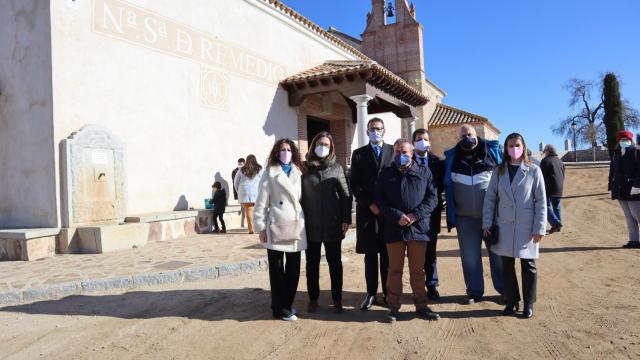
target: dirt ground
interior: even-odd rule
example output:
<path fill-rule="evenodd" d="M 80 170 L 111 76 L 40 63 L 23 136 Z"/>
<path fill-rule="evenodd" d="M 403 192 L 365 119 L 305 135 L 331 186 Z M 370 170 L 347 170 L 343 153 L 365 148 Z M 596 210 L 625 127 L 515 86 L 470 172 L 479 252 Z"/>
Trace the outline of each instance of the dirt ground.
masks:
<path fill-rule="evenodd" d="M 640 250 L 619 248 L 627 239 L 625 221 L 618 204 L 611 201 L 606 193 L 606 169 L 568 170 L 566 198 L 563 202 L 565 228 L 561 233 L 545 237 L 539 263 L 538 301 L 534 318 L 530 320 L 500 316 L 501 309 L 485 269 L 486 301 L 473 305 L 463 305 L 464 286 L 454 233 L 444 233 L 439 244 L 439 265 L 442 301 L 431 306 L 443 316 L 439 322 L 429 322 L 413 317 L 410 297 L 405 298 L 401 318 L 393 325 L 384 322 L 385 309 L 378 307 L 366 313 L 356 308 L 364 296 L 362 256 L 346 250 L 344 295 L 345 313 L 338 315 L 331 313 L 327 266 L 322 264 L 320 311 L 314 314 L 306 314 L 307 296 L 303 270 L 296 304 L 301 320 L 291 323 L 270 319 L 268 277 L 264 272 L 205 282 L 158 287 L 147 290 L 73 297 L 24 305 L 0 308 L 0 358 L 17 359 L 53 358 L 62 359 L 195 359 L 204 358 L 227 359 L 499 359 L 636 359 L 640 358 Z M 408 280 L 405 275 L 405 291 L 409 291 Z"/>

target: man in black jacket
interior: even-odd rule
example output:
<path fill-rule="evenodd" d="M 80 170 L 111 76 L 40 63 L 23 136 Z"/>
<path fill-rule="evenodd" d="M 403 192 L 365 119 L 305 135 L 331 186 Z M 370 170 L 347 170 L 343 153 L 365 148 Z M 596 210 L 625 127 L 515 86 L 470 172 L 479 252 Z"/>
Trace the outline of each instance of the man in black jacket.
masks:
<path fill-rule="evenodd" d="M 565 174 L 565 165 L 558 156 L 554 145 L 545 145 L 543 153 L 544 157 L 540 164 L 540 167 L 544 178 L 547 201 L 547 218 L 551 226 L 549 234 L 560 231 L 562 227 L 560 201 L 563 194 L 563 186 Z"/>
<path fill-rule="evenodd" d="M 374 197 L 376 182 L 381 170 L 392 163 L 393 147 L 383 142 L 383 137 L 385 132 L 383 119 L 373 118 L 367 123 L 367 133 L 370 140 L 368 144 L 353 151 L 351 162 L 351 168 L 350 185 L 357 202 L 356 211 L 356 233 L 357 237 L 356 252 L 365 255 L 365 275 L 367 286 L 367 295 L 361 306 L 361 310 L 368 310 L 377 302 L 378 280 L 378 271 L 382 282 L 383 302 L 386 304 L 388 264 L 387 250 L 382 235 L 382 222 L 380 218 L 380 210 L 374 202 Z"/>
<path fill-rule="evenodd" d="M 440 295 L 437 289 L 439 283 L 436 252 L 438 235 L 441 229 L 441 218 L 444 201 L 443 197 L 444 187 L 444 163 L 439 157 L 429 152 L 431 145 L 431 133 L 427 130 L 422 128 L 414 131 L 412 138 L 414 149 L 414 160 L 418 165 L 428 167 L 432 175 L 433 183 L 436 193 L 438 201 L 436 208 L 432 212 L 430 217 L 429 238 L 426 250 L 424 267 L 426 276 L 425 284 L 429 299 L 436 301 L 440 299 Z"/>

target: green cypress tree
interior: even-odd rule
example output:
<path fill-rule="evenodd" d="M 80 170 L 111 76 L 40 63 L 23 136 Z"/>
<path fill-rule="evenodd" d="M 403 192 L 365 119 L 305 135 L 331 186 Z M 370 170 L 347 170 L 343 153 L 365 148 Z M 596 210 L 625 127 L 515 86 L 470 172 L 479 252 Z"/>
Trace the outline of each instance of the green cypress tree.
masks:
<path fill-rule="evenodd" d="M 603 121 L 606 129 L 607 139 L 607 146 L 610 158 L 612 158 L 616 144 L 615 136 L 618 131 L 624 130 L 623 106 L 620 93 L 619 83 L 615 74 L 611 73 L 607 73 L 604 78 L 603 83 L 603 92 L 604 114 Z"/>

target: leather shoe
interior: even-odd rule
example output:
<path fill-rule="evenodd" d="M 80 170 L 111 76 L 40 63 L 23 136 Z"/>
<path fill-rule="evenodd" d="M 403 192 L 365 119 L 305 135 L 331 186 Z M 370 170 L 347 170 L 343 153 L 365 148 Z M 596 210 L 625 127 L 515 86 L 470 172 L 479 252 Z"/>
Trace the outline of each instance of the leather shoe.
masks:
<path fill-rule="evenodd" d="M 532 304 L 526 304 L 525 303 L 524 308 L 522 315 L 522 318 L 527 319 L 532 318 L 534 313 Z"/>
<path fill-rule="evenodd" d="M 623 248 L 640 248 L 640 242 L 636 241 L 631 241 L 626 244 L 621 247 Z"/>
<path fill-rule="evenodd" d="M 519 303 L 515 302 L 517 303 L 507 303 L 502 313 L 503 316 L 510 316 L 515 315 L 516 311 L 520 310 L 519 309 Z"/>
<path fill-rule="evenodd" d="M 377 300 L 375 295 L 367 295 L 367 296 L 361 305 L 361 310 L 365 311 L 370 310 L 373 305 L 376 304 Z"/>
<path fill-rule="evenodd" d="M 383 294 L 382 301 L 382 305 L 386 307 L 388 307 L 387 296 L 386 294 Z"/>
<path fill-rule="evenodd" d="M 314 313 L 317 311 L 318 307 L 318 301 L 316 300 L 310 300 L 308 306 L 307 311 L 310 313 Z"/>
<path fill-rule="evenodd" d="M 416 314 L 420 317 L 426 320 L 432 321 L 436 321 L 440 319 L 440 315 L 434 312 L 428 307 L 416 310 Z"/>
<path fill-rule="evenodd" d="M 342 302 L 340 301 L 334 301 L 334 304 L 333 313 L 337 314 L 342 313 L 343 309 Z"/>
<path fill-rule="evenodd" d="M 428 289 L 427 294 L 428 298 L 431 300 L 436 301 L 440 300 L 440 295 L 437 289 Z"/>

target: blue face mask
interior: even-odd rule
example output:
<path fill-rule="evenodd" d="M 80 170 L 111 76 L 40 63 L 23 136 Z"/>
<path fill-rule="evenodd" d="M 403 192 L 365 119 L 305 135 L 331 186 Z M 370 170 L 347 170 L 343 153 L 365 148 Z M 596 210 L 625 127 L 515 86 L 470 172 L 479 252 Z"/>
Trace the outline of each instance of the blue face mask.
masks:
<path fill-rule="evenodd" d="M 631 141 L 627 140 L 621 140 L 619 144 L 621 148 L 626 150 L 628 148 L 632 145 Z"/>
<path fill-rule="evenodd" d="M 383 139 L 383 135 L 382 131 L 377 131 L 373 130 L 375 131 L 369 131 L 368 135 L 371 143 L 375 144 L 379 144 Z"/>
<path fill-rule="evenodd" d="M 399 154 L 395 156 L 394 161 L 395 162 L 397 166 L 402 167 L 406 166 L 410 163 L 411 159 L 408 155 L 404 154 Z"/>

